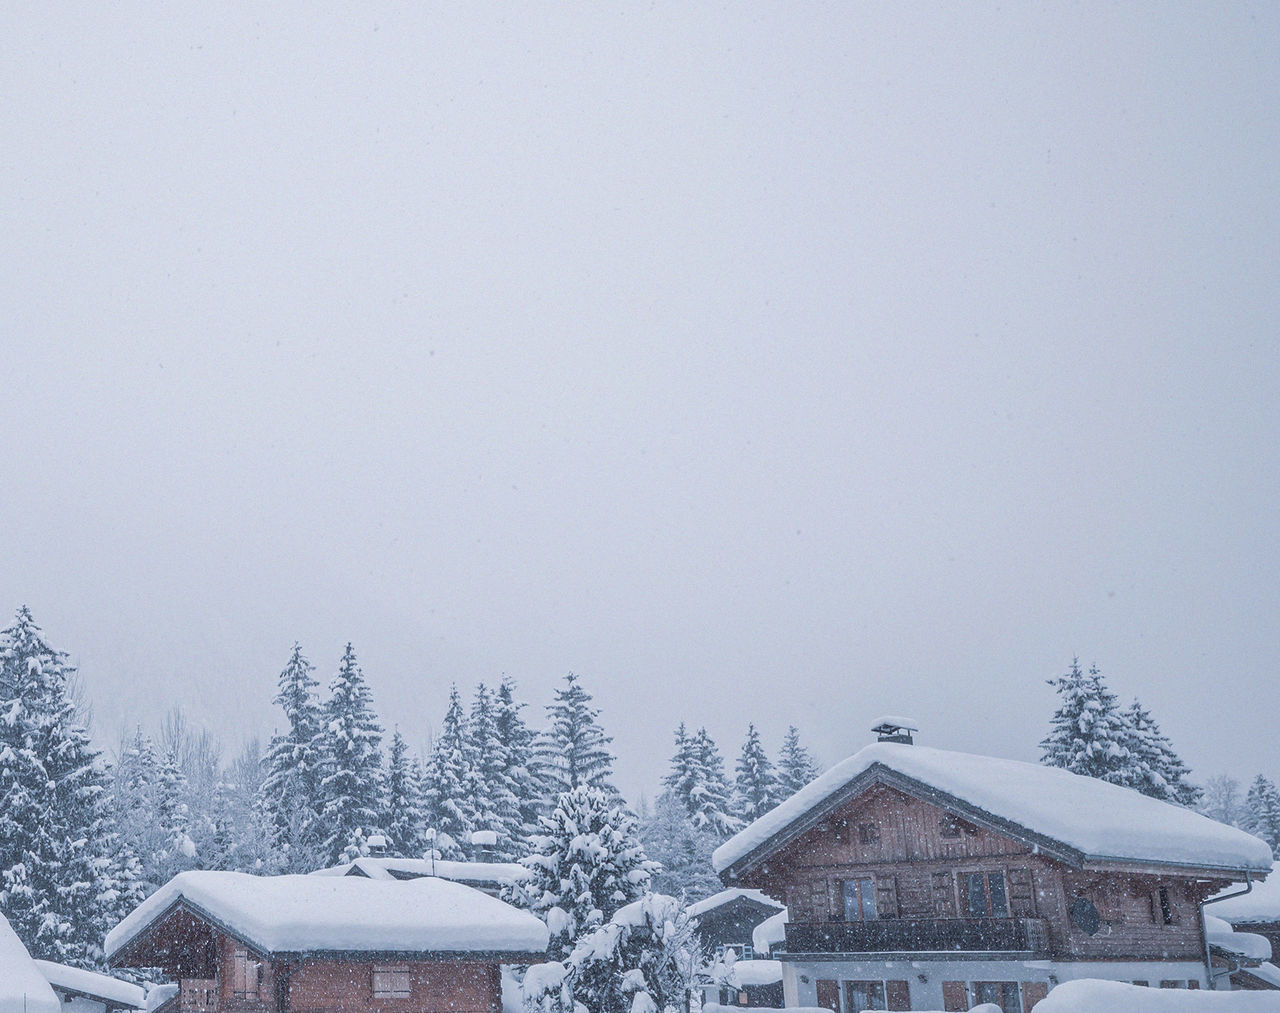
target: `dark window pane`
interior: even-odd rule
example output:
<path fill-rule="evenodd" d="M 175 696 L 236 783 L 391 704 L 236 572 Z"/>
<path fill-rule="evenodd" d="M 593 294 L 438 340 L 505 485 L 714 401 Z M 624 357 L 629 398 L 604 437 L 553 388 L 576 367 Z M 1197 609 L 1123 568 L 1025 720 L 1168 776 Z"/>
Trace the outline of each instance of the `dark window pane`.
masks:
<path fill-rule="evenodd" d="M 990 908 L 991 915 L 995 917 L 1008 917 L 1008 910 L 1005 891 L 1004 877 L 1002 873 L 994 873 L 987 876 L 989 890 Z"/>
<path fill-rule="evenodd" d="M 846 1013 L 860 1013 L 864 1010 L 887 1010 L 887 1005 L 884 982 L 879 981 L 851 981 L 846 983 Z"/>
<path fill-rule="evenodd" d="M 847 880 L 842 882 L 842 915 L 845 921 L 854 921 L 860 918 L 860 905 L 858 893 L 858 884 L 856 880 Z"/>
<path fill-rule="evenodd" d="M 861 881 L 862 898 L 861 909 L 863 921 L 872 921 L 876 919 L 876 910 L 874 888 L 873 880 L 867 879 Z"/>

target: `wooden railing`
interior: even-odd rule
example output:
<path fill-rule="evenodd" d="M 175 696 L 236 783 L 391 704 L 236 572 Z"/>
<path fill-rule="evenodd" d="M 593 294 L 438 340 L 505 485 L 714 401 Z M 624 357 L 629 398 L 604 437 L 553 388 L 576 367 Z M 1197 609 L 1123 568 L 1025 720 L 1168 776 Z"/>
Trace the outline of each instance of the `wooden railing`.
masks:
<path fill-rule="evenodd" d="M 982 919 L 889 919 L 850 922 L 794 923 L 785 925 L 787 953 L 871 953 L 894 952 L 1010 952 L 1047 954 L 1047 934 L 1042 920 L 1023 918 L 986 918 Z"/>

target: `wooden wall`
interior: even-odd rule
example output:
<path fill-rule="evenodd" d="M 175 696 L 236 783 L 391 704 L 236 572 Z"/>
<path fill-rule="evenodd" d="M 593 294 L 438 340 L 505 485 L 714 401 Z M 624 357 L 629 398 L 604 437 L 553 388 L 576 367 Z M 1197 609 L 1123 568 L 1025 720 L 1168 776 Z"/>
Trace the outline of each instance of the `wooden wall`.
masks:
<path fill-rule="evenodd" d="M 501 991 L 499 965 L 494 962 L 470 960 L 404 961 L 312 958 L 304 961 L 291 971 L 288 980 L 289 1013 L 359 1013 L 385 1010 L 391 1013 L 417 1013 L 421 1011 L 448 1011 L 452 1013 L 501 1013 Z M 374 966 L 408 967 L 411 993 L 408 998 L 374 998 L 371 986 Z"/>

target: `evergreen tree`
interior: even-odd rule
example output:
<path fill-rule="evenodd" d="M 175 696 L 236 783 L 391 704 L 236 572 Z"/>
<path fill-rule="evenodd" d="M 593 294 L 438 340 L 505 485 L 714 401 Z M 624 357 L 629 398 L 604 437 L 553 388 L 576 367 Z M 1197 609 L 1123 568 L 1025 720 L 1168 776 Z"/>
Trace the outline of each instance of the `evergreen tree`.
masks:
<path fill-rule="evenodd" d="M 1266 842 L 1271 848 L 1275 858 L 1280 861 L 1280 791 L 1274 782 L 1259 773 L 1251 784 L 1245 799 L 1244 814 L 1241 828 Z"/>
<path fill-rule="evenodd" d="M 740 828 L 740 821 L 730 813 L 729 791 L 719 750 L 704 727 L 690 737 L 682 723 L 676 731 L 676 750 L 672 760 L 672 770 L 663 781 L 668 790 L 683 803 L 694 825 L 708 828 L 723 838 Z"/>
<path fill-rule="evenodd" d="M 365 842 L 370 834 L 381 831 L 378 825 L 385 808 L 383 801 L 384 784 L 380 746 L 382 730 L 378 724 L 372 706 L 372 698 L 352 646 L 348 643 L 323 710 L 324 723 L 315 740 L 318 754 L 323 758 L 323 776 L 319 785 L 323 802 L 322 819 L 327 832 L 323 847 L 326 862 L 331 865 L 351 860 L 367 850 Z"/>
<path fill-rule="evenodd" d="M 0 634 L 0 908 L 34 957 L 92 967 L 103 965 L 101 944 L 105 933 L 141 900 L 138 861 L 112 830 L 103 768 L 84 728 L 77 722 L 68 687 L 74 671 L 66 662 L 66 655 L 49 647 L 26 606 L 19 609 L 14 625 Z"/>
<path fill-rule="evenodd" d="M 509 678 L 504 678 L 498 687 L 494 702 L 494 716 L 497 738 L 506 745 L 506 778 L 515 799 L 520 822 L 517 837 L 522 841 L 537 830 L 539 816 L 547 807 L 547 791 L 535 772 L 534 745 L 535 735 L 527 726 L 520 712 L 526 705 L 515 698 L 515 683 Z"/>
<path fill-rule="evenodd" d="M 736 767 L 734 810 L 737 816 L 747 822 L 754 821 L 776 806 L 778 800 L 778 786 L 772 763 L 768 758 L 754 724 L 749 722 L 748 731 Z"/>
<path fill-rule="evenodd" d="M 457 859 L 464 857 L 462 847 L 469 846 L 471 833 L 477 828 L 474 803 L 475 767 L 470 745 L 466 717 L 458 690 L 454 684 L 440 735 L 435 741 L 426 771 L 426 796 L 428 816 L 434 836 L 434 848 L 442 858 Z"/>
<path fill-rule="evenodd" d="M 191 836 L 190 809 L 186 801 L 188 782 L 173 752 L 169 752 L 161 764 L 155 790 L 151 819 L 161 838 L 161 847 L 156 857 L 155 882 L 162 884 L 180 872 L 196 866 L 197 849 Z"/>
<path fill-rule="evenodd" d="M 1195 806 L 1203 791 L 1187 781 L 1190 771 L 1173 750 L 1171 742 L 1161 731 L 1149 712 L 1135 699 L 1132 704 L 1122 715 L 1127 733 L 1126 746 L 1130 756 L 1126 785 L 1148 796 L 1186 806 Z"/>
<path fill-rule="evenodd" d="M 818 776 L 819 770 L 807 749 L 800 744 L 798 731 L 794 725 L 789 726 L 781 748 L 777 765 L 778 795 L 779 801 L 790 797 Z"/>
<path fill-rule="evenodd" d="M 1133 758 L 1129 748 L 1130 732 L 1126 721 L 1117 708 L 1115 695 L 1108 690 L 1097 667 L 1091 667 L 1087 674 L 1081 671 L 1077 658 L 1073 660 L 1070 670 L 1063 676 L 1049 681 L 1060 697 L 1059 706 L 1052 719 L 1050 733 L 1041 743 L 1042 763 L 1122 785 L 1129 783 Z"/>
<path fill-rule="evenodd" d="M 316 695 L 317 682 L 312 675 L 314 668 L 303 655 L 299 644 L 295 643 L 290 659 L 278 679 L 278 692 L 273 701 L 283 709 L 288 726 L 284 733 L 272 737 L 264 763 L 264 774 L 257 802 L 271 834 L 273 848 L 279 853 L 280 868 L 290 872 L 306 872 L 318 867 L 326 859 L 325 842 L 327 834 L 323 817 L 324 798 L 321 788 L 323 757 L 321 750 L 323 744 L 321 707 Z"/>
<path fill-rule="evenodd" d="M 481 682 L 477 687 L 468 725 L 470 749 L 474 765 L 474 803 L 477 829 L 494 831 L 497 836 L 495 856 L 503 860 L 514 858 L 520 850 L 523 827 L 510 773 L 511 763 L 507 743 L 502 739 L 497 723 L 497 706 L 493 692 Z"/>
<path fill-rule="evenodd" d="M 555 961 L 564 958 L 581 936 L 602 926 L 622 906 L 644 894 L 659 867 L 646 857 L 634 818 L 615 797 L 602 788 L 583 785 L 561 794 L 552 813 L 541 820 L 541 833 L 531 840 L 532 852 L 521 859 L 529 876 L 509 889 L 507 899 L 528 908 L 546 921 L 551 934 L 549 957 Z"/>
<path fill-rule="evenodd" d="M 612 775 L 613 756 L 606 748 L 613 738 L 605 735 L 598 722 L 599 710 L 589 707 L 592 697 L 579 685 L 577 676 L 571 672 L 566 677 L 564 686 L 556 689 L 553 702 L 546 707 L 551 725 L 541 734 L 536 747 L 538 773 L 548 792 L 558 794 L 584 785 L 599 787 L 614 795 L 618 792 L 609 782 Z"/>
<path fill-rule="evenodd" d="M 386 783 L 387 787 L 387 810 L 383 820 L 389 840 L 389 854 L 405 857 L 421 857 L 427 845 L 425 834 L 427 822 L 423 795 L 422 774 L 417 761 L 409 758 L 407 744 L 397 729 L 394 730 L 388 760 Z"/>
<path fill-rule="evenodd" d="M 640 821 L 640 838 L 648 856 L 661 865 L 661 871 L 655 874 L 652 881 L 652 888 L 659 893 L 685 897 L 691 901 L 702 899 L 720 890 L 722 885 L 712 869 L 711 855 L 720 842 L 719 836 L 707 827 L 695 825 L 682 802 L 669 790 L 658 797 L 652 815 Z"/>

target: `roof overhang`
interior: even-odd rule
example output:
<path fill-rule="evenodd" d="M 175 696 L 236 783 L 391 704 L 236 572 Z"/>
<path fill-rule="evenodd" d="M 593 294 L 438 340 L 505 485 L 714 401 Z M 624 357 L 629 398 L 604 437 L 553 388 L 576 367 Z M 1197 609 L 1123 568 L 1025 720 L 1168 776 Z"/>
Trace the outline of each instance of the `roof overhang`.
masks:
<path fill-rule="evenodd" d="M 1232 882 L 1245 879 L 1247 874 L 1263 879 L 1267 873 L 1258 870 L 1169 862 L 1142 861 L 1102 855 L 1092 855 L 972 804 L 960 798 L 876 761 L 809 810 L 720 872 L 721 881 L 729 885 L 765 863 L 771 855 L 821 823 L 858 796 L 879 784 L 930 803 L 976 825 L 1024 843 L 1040 854 L 1053 858 L 1074 869 L 1097 869 L 1101 871 L 1118 867 L 1131 872 L 1149 870 L 1154 875 L 1175 870 L 1186 875 Z"/>

